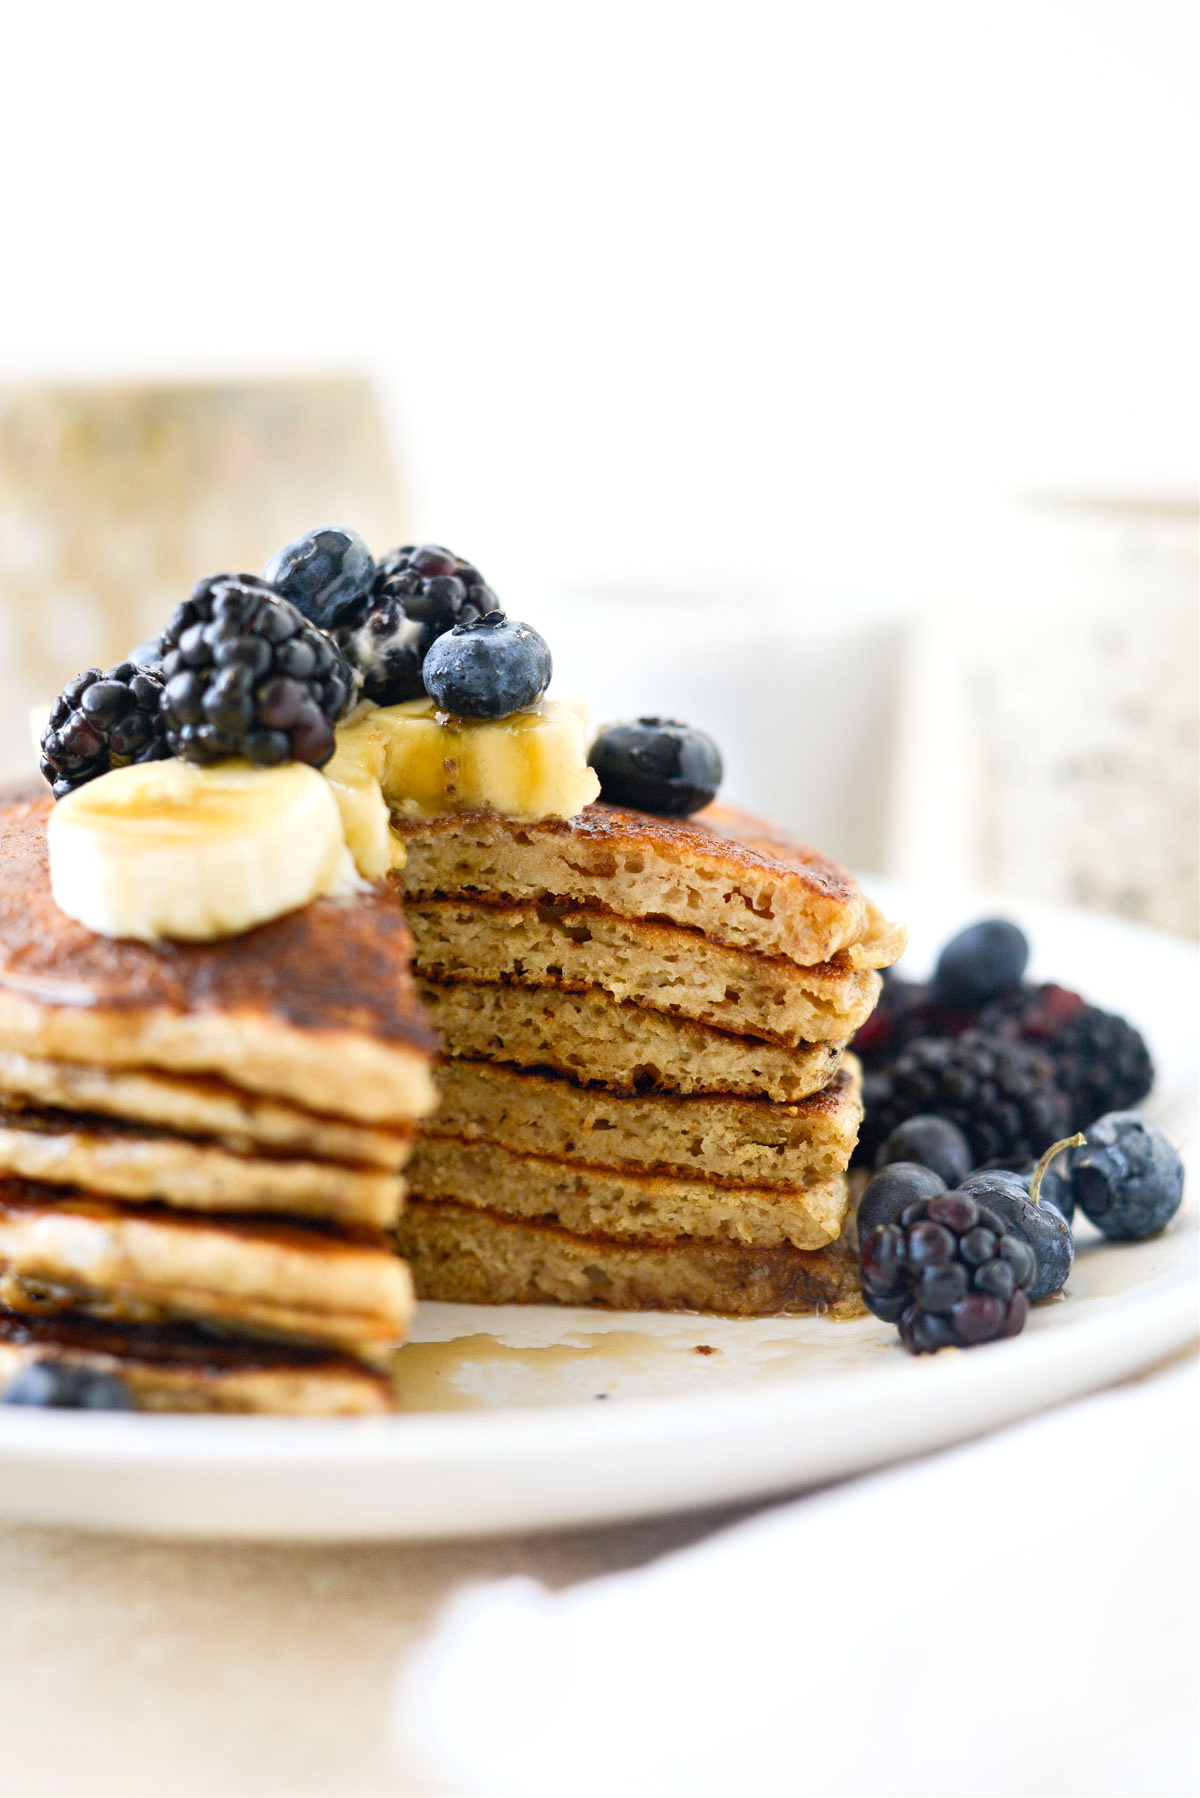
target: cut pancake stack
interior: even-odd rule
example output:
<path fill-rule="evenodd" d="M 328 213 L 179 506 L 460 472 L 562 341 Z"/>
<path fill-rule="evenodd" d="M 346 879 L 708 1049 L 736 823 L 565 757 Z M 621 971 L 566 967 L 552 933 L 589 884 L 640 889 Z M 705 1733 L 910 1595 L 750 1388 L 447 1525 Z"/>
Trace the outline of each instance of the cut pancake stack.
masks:
<path fill-rule="evenodd" d="M 420 994 L 443 1041 L 440 1107 L 420 1132 L 398 1236 L 422 1297 L 483 1302 L 554 1302 L 747 1314 L 832 1307 L 854 1287 L 852 1259 L 839 1241 L 847 1210 L 846 1173 L 861 1115 L 857 1066 L 844 1047 L 877 1002 L 881 969 L 903 952 L 904 932 L 884 922 L 841 868 L 749 815 L 716 805 L 694 820 L 669 819 L 597 804 L 573 821 L 523 824 L 482 816 L 396 822 L 408 849 L 402 882 Z"/>
<path fill-rule="evenodd" d="M 11 799 L 0 808 L 0 1369 L 5 1381 L 23 1360 L 48 1358 L 119 1372 L 144 1407 L 314 1412 L 389 1410 L 389 1362 L 412 1317 L 411 1279 L 392 1242 L 416 1120 L 436 1101 L 430 1071 L 435 1041 L 409 977 L 410 939 L 400 908 L 383 892 L 320 901 L 242 936 L 206 944 L 151 945 L 100 938 L 68 919 L 50 899 L 44 839 L 51 799 Z"/>

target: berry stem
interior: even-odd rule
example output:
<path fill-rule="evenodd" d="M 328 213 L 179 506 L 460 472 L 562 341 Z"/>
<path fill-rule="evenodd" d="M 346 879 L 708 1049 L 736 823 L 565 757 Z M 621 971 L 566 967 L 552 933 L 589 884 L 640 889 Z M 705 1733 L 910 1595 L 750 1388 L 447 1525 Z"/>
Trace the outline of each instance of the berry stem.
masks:
<path fill-rule="evenodd" d="M 1073 1136 L 1056 1142 L 1045 1151 L 1038 1163 L 1031 1182 L 1030 1193 L 1030 1203 L 1036 1207 L 1039 1202 L 1041 1185 L 1046 1171 L 1054 1158 L 1065 1149 L 1086 1145 L 1086 1138 L 1083 1133 L 1077 1133 Z"/>

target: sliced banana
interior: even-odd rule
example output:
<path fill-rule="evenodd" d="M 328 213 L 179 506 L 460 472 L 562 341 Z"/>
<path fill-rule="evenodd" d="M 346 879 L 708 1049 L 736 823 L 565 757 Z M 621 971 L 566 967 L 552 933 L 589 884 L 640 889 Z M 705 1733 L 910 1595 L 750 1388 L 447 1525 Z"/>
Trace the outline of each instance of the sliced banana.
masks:
<path fill-rule="evenodd" d="M 359 884 L 344 836 L 339 808 L 329 783 L 314 769 L 298 762 L 267 769 L 236 761 L 201 767 L 172 759 L 117 769 L 77 789 L 54 806 L 48 825 L 51 888 L 61 910 L 99 935 L 142 939 L 210 940 L 239 933 L 330 893 L 357 889 Z"/>

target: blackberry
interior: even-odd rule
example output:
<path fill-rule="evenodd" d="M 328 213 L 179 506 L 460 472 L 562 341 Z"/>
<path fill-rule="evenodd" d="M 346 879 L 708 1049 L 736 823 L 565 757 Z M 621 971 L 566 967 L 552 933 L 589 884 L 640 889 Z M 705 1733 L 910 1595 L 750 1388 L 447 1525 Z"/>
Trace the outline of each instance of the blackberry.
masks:
<path fill-rule="evenodd" d="M 889 1064 L 868 1074 L 864 1082 L 865 1116 L 859 1151 L 870 1161 L 897 1125 L 917 1115 L 935 1115 L 957 1126 L 965 1135 L 976 1166 L 998 1157 L 1036 1160 L 1049 1144 L 1067 1134 L 1068 1102 L 1058 1086 L 1051 1061 L 1033 1047 L 978 1030 L 969 1030 L 953 1038 L 921 1038 L 909 1044 Z"/>
<path fill-rule="evenodd" d="M 1010 1232 L 997 1212 L 956 1190 L 912 1202 L 895 1221 L 870 1230 L 861 1246 L 863 1301 L 882 1321 L 896 1323 L 905 1346 L 914 1354 L 934 1352 L 945 1346 L 967 1347 L 1019 1333 L 1028 1312 L 1028 1290 L 1036 1277 L 1036 1258 L 1028 1244 Z"/>
<path fill-rule="evenodd" d="M 1149 1051 L 1139 1032 L 1123 1018 L 1090 1005 L 1081 995 L 1054 984 L 1022 987 L 985 1008 L 979 1018 L 980 1027 L 1039 1047 L 1050 1057 L 1071 1107 L 1070 1129 L 1083 1129 L 1107 1111 L 1126 1110 L 1149 1094 L 1155 1073 Z"/>
<path fill-rule="evenodd" d="M 40 769 L 58 799 L 115 767 L 165 758 L 169 752 L 165 744 L 161 712 L 164 685 L 158 675 L 128 660 L 106 671 L 90 668 L 68 684 L 53 704 L 48 725 L 42 735 Z"/>
<path fill-rule="evenodd" d="M 894 974 L 885 984 L 875 1010 L 855 1035 L 852 1046 L 865 1068 L 884 1066 L 912 1041 L 925 1037 L 948 1037 L 958 1035 L 975 1021 L 970 1010 L 940 1004 L 935 1001 L 927 984 L 908 981 Z"/>
<path fill-rule="evenodd" d="M 494 611 L 475 621 L 461 623 L 437 638 L 426 657 L 423 670 L 424 687 L 440 710 L 463 717 L 496 720 L 536 704 L 545 692 L 552 674 L 552 658 L 545 640 L 530 627 Z"/>
<path fill-rule="evenodd" d="M 355 674 L 362 696 L 382 705 L 420 697 L 424 694 L 423 664 L 435 640 L 457 625 L 471 623 L 502 608 L 476 568 L 440 545 L 428 544 L 420 546 L 407 545 L 392 551 L 377 567 L 370 593 L 340 619 L 333 633 Z"/>
<path fill-rule="evenodd" d="M 162 715 L 167 751 L 183 759 L 205 764 L 236 756 L 264 766 L 294 760 L 320 767 L 334 753 L 334 725 L 351 700 L 353 681 L 341 651 L 291 604 L 254 576 L 222 574 L 203 579 L 176 612 L 162 635 L 164 689 Z"/>
<path fill-rule="evenodd" d="M 690 815 L 711 803 L 723 778 L 723 761 L 714 740 L 704 732 L 674 720 L 642 718 L 634 722 L 606 727 L 596 738 L 587 758 L 600 779 L 602 798 L 608 802 L 666 816 Z"/>

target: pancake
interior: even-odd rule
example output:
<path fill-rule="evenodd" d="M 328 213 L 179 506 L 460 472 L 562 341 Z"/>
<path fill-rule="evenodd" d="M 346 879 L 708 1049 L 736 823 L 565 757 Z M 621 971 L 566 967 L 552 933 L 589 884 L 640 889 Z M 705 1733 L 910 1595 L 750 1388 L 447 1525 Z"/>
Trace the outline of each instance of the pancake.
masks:
<path fill-rule="evenodd" d="M 328 1350 L 238 1341 L 190 1325 L 119 1325 L 73 1313 L 40 1316 L 0 1308 L 0 1394 L 26 1365 L 50 1361 L 119 1377 L 131 1392 L 139 1411 L 257 1413 L 312 1416 L 386 1413 L 394 1408 L 392 1385 L 386 1374 Z"/>
<path fill-rule="evenodd" d="M 579 994 L 551 987 L 537 988 L 475 982 L 436 983 L 418 980 L 419 995 L 449 1054 L 536 1068 L 547 1068 L 585 1082 L 597 1082 L 619 1090 L 729 1093 L 794 1102 L 820 1089 L 836 1074 L 845 1044 L 826 1042 L 789 1047 L 737 1035 L 635 1005 L 615 1003 L 593 989 Z"/>
<path fill-rule="evenodd" d="M 409 902 L 405 911 L 414 939 L 413 968 L 428 978 L 514 981 L 528 985 L 556 985 L 575 991 L 597 988 L 619 1001 L 632 1002 L 728 1030 L 788 1044 L 849 1038 L 873 1011 L 882 985 L 878 973 L 850 966 L 844 952 L 834 961 L 808 970 L 784 958 L 728 948 L 689 928 L 618 916 L 603 909 L 439 900 Z"/>
<path fill-rule="evenodd" d="M 862 1310 L 857 1293 L 857 1267 L 852 1252 L 841 1242 L 811 1253 L 790 1247 L 752 1248 L 709 1242 L 652 1243 L 577 1236 L 557 1227 L 501 1217 L 483 1210 L 448 1203 L 428 1204 L 413 1200 L 401 1219 L 398 1236 L 422 1299 L 485 1304 L 562 1304 L 626 1310 L 691 1310 L 741 1316 Z M 403 1356 L 398 1358 L 397 1381 L 403 1389 Z"/>
<path fill-rule="evenodd" d="M 217 1212 L 258 1212 L 385 1228 L 394 1223 L 404 1197 L 400 1176 L 381 1170 L 294 1158 L 246 1155 L 207 1143 L 97 1117 L 46 1110 L 8 1110 L 0 1107 L 0 1177 L 11 1175 L 56 1186 L 71 1186 L 133 1202 L 157 1201 L 186 1209 Z"/>
<path fill-rule="evenodd" d="M 0 1301 L 15 1310 L 76 1310 L 122 1322 L 196 1321 L 237 1333 L 320 1343 L 361 1355 L 382 1355 L 404 1338 L 413 1312 L 409 1274 L 380 1235 L 367 1232 L 352 1236 L 325 1229 L 239 1217 L 217 1221 L 156 1206 L 126 1207 L 71 1190 L 9 1178 L 0 1180 Z"/>
<path fill-rule="evenodd" d="M 431 1124 L 439 1134 L 492 1142 L 519 1153 L 576 1159 L 592 1165 L 724 1180 L 747 1186 L 795 1186 L 829 1179 L 844 1170 L 853 1151 L 861 1118 L 861 1074 L 856 1059 L 848 1053 L 839 1072 L 818 1092 L 792 1105 L 723 1095 L 615 1094 L 603 1088 L 580 1086 L 567 1078 L 470 1060 L 449 1060 L 436 1070 L 441 1100 Z"/>
<path fill-rule="evenodd" d="M 215 1074 L 239 1087 L 280 1097 L 317 1112 L 388 1124 L 424 1113 L 435 1100 L 428 1064 L 437 1045 L 413 989 L 409 971 L 411 940 L 401 910 L 384 890 L 320 900 L 244 934 L 204 944 L 146 943 L 100 937 L 67 917 L 54 903 L 49 888 L 45 825 L 54 801 L 49 797 L 0 802 L 0 1047 L 35 1057 L 118 1067 Z"/>
<path fill-rule="evenodd" d="M 393 826 L 405 843 L 408 860 L 398 876 L 407 900 L 456 899 L 542 903 L 552 899 L 605 907 L 623 917 L 666 921 L 699 932 L 712 942 L 809 965 L 822 964 L 844 951 L 853 967 L 890 965 L 904 950 L 905 934 L 875 913 L 850 875 L 830 860 L 756 816 L 718 804 L 690 819 L 665 818 L 598 802 L 572 820 L 548 819 L 528 824 L 475 813 L 413 821 L 394 814 Z"/>
<path fill-rule="evenodd" d="M 11 1050 L 0 1050 L 0 1103 L 13 1107 L 25 1105 L 119 1118 L 180 1134 L 208 1138 L 235 1152 L 254 1151 L 290 1152 L 321 1160 L 397 1169 L 404 1163 L 411 1145 L 411 1126 L 369 1125 L 302 1110 L 285 1102 L 243 1091 L 212 1077 L 167 1074 L 146 1069 L 120 1069 L 33 1057 Z"/>
<path fill-rule="evenodd" d="M 848 1207 L 845 1179 L 839 1174 L 822 1183 L 796 1188 L 752 1188 L 700 1178 L 591 1166 L 577 1161 L 516 1154 L 492 1143 L 424 1133 L 409 1173 L 412 1195 L 426 1201 L 450 1201 L 482 1207 L 497 1214 L 556 1224 L 578 1235 L 667 1240 L 690 1238 L 764 1246 L 787 1244 L 804 1249 L 820 1249 L 841 1235 Z"/>

